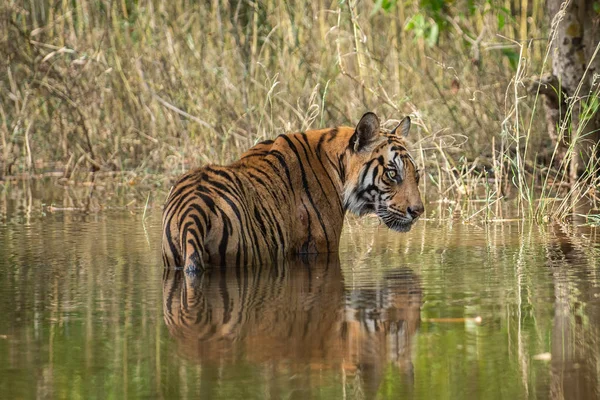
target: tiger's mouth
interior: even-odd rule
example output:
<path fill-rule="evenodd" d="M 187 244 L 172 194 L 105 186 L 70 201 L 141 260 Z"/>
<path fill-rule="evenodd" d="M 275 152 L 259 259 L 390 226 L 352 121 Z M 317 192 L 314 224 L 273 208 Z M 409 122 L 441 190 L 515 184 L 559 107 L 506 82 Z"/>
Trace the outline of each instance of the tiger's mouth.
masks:
<path fill-rule="evenodd" d="M 353 210 L 357 215 L 362 216 L 373 214 L 377 215 L 380 219 L 388 228 L 397 232 L 409 232 L 412 226 L 418 219 L 411 216 L 407 213 L 402 213 L 398 211 L 387 208 L 382 208 L 382 206 L 376 203 L 370 202 L 364 202 L 355 210 Z"/>
<path fill-rule="evenodd" d="M 399 215 L 398 213 L 392 212 L 388 210 L 381 210 L 376 213 L 378 217 L 382 220 L 387 227 L 397 232 L 409 232 L 413 223 L 418 219 L 407 215 Z"/>

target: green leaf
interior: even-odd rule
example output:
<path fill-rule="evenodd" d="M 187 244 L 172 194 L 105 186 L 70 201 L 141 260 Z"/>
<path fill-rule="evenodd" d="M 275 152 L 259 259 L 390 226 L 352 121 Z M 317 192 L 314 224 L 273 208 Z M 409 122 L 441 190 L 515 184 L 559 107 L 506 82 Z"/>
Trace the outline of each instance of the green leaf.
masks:
<path fill-rule="evenodd" d="M 508 59 L 512 69 L 516 71 L 519 61 L 519 53 L 512 49 L 502 49 L 502 52 Z"/>
<path fill-rule="evenodd" d="M 497 16 L 498 24 L 498 30 L 501 30 L 505 25 L 505 17 L 503 13 L 499 13 Z"/>
<path fill-rule="evenodd" d="M 474 0 L 468 0 L 467 2 L 468 12 L 470 16 L 474 15 L 477 10 L 477 7 Z"/>
<path fill-rule="evenodd" d="M 580 120 L 584 121 L 588 121 L 594 116 L 595 116 L 598 111 L 600 107 L 600 102 L 597 95 L 592 96 L 583 102 L 583 111 L 580 115 Z"/>
<path fill-rule="evenodd" d="M 429 30 L 429 34 L 427 36 L 427 44 L 429 47 L 433 47 L 437 42 L 439 35 L 439 27 L 437 23 L 433 22 L 432 22 Z"/>
<path fill-rule="evenodd" d="M 405 28 L 405 30 L 409 31 L 413 31 L 415 37 L 420 38 L 425 36 L 426 24 L 424 15 L 420 14 L 416 14 L 409 20 Z"/>
<path fill-rule="evenodd" d="M 383 4 L 383 8 L 386 12 L 390 12 L 392 8 L 396 5 L 397 1 L 398 0 L 384 0 Z"/>
<path fill-rule="evenodd" d="M 371 13 L 371 16 L 378 12 L 379 10 L 383 10 L 384 12 L 389 13 L 396 4 L 398 0 L 377 0 L 374 5 L 373 9 Z"/>

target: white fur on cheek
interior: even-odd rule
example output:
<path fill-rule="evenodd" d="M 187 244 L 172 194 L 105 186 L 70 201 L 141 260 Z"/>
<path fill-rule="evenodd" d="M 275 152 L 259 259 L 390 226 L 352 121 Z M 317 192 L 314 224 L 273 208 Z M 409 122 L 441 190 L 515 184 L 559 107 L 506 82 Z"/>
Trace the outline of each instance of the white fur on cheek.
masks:
<path fill-rule="evenodd" d="M 344 189 L 343 200 L 344 198 L 344 204 L 347 210 L 355 214 L 360 215 L 363 213 L 363 209 L 368 202 L 375 200 L 367 197 L 359 197 L 358 194 L 360 192 L 365 188 L 369 186 L 373 183 L 371 177 L 371 169 L 365 175 L 365 181 L 359 182 L 359 186 L 353 186 L 347 185 Z M 359 177 L 363 175 L 364 170 L 360 170 Z"/>

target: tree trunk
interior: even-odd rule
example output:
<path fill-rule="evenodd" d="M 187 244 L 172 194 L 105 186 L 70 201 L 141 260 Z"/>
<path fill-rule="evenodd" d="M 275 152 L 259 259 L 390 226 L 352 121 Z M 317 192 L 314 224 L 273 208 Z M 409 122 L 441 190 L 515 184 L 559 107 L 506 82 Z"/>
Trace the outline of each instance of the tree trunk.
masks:
<path fill-rule="evenodd" d="M 559 83 L 555 89 L 558 96 L 565 99 L 554 103 L 559 107 L 564 104 L 568 107 L 572 107 L 570 125 L 562 118 L 558 121 L 559 127 L 556 140 L 561 141 L 572 147 L 569 170 L 570 179 L 572 183 L 585 171 L 591 161 L 596 161 L 596 147 L 599 142 L 600 115 L 597 111 L 598 97 L 598 83 L 594 81 L 594 75 L 600 72 L 600 57 L 595 55 L 599 40 L 599 29 L 600 15 L 594 9 L 594 2 L 583 0 L 547 0 L 548 15 L 552 19 L 553 33 L 556 28 L 556 35 L 552 45 L 552 73 Z M 566 114 L 565 110 L 553 110 L 558 119 Z"/>

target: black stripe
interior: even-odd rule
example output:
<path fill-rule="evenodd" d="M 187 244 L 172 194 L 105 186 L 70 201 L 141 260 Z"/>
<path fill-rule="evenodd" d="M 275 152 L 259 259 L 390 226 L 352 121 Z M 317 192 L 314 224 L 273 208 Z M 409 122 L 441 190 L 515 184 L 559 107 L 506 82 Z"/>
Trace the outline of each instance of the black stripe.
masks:
<path fill-rule="evenodd" d="M 324 170 L 325 174 L 329 181 L 334 192 L 337 193 L 337 204 L 339 208 L 340 213 L 343 214 L 343 208 L 341 199 L 342 195 L 341 190 L 343 190 L 342 187 L 339 191 L 331 176 L 328 169 L 326 167 L 321 158 L 321 154 L 319 150 L 319 146 L 322 140 L 325 135 L 321 136 L 321 137 L 317 146 L 317 151 L 315 154 L 315 156 L 321 165 L 322 169 Z M 329 198 L 328 194 L 324 192 L 327 198 Z M 325 151 L 324 155 L 327 157 L 327 153 Z"/>
<path fill-rule="evenodd" d="M 292 182 L 290 171 L 284 156 L 280 151 L 275 150 L 271 152 L 271 154 L 276 157 L 280 164 L 283 168 L 289 183 L 289 187 L 293 194 L 294 193 L 293 180 Z M 284 139 L 289 140 L 284 136 L 282 136 Z"/>
<path fill-rule="evenodd" d="M 229 180 L 231 185 L 227 186 L 221 182 L 210 179 L 208 182 L 213 186 L 222 190 L 218 194 L 227 202 L 234 212 L 239 220 L 240 234 L 241 238 L 244 242 L 245 249 L 260 247 L 258 236 L 253 224 L 250 223 L 251 217 L 250 211 L 244 202 L 247 196 L 240 190 L 243 186 L 242 182 L 235 175 L 231 175 L 227 172 L 220 170 L 216 170 L 212 169 L 211 172 L 218 176 L 223 177 Z M 258 263 L 262 262 L 262 257 L 259 251 L 252 251 L 258 258 Z M 250 244 L 246 242 L 246 236 L 251 236 Z M 232 195 L 231 199 L 228 195 Z M 232 190 L 236 191 L 233 194 Z"/>
<path fill-rule="evenodd" d="M 345 186 L 346 178 L 346 172 L 345 161 L 346 153 L 342 153 L 339 157 L 338 160 L 339 170 L 340 176 L 342 183 L 343 186 Z"/>
<path fill-rule="evenodd" d="M 306 176 L 306 172 L 304 168 L 303 164 L 297 149 L 293 144 L 290 138 L 283 136 L 283 138 L 288 144 L 293 153 L 296 155 L 300 169 L 303 187 L 307 197 L 311 205 L 325 235 L 328 251 L 329 249 L 329 242 L 324 222 L 318 208 L 317 208 L 313 198 L 311 192 Z"/>
<path fill-rule="evenodd" d="M 361 173 L 358 178 L 357 185 L 358 186 L 365 181 L 366 181 L 366 176 L 370 169 L 372 165 L 372 164 L 377 162 L 376 159 L 372 159 L 363 165 L 363 169 Z"/>
<path fill-rule="evenodd" d="M 231 307 L 233 306 L 233 302 L 230 299 L 227 282 L 227 278 L 226 274 L 220 274 L 220 285 L 219 283 L 221 293 L 223 300 L 223 304 L 224 314 L 222 320 L 223 324 L 227 324 L 231 318 Z"/>
<path fill-rule="evenodd" d="M 304 146 L 300 140 L 301 139 L 297 139 L 303 147 L 304 153 L 307 160 L 307 165 L 311 170 L 320 189 L 323 194 L 325 199 L 331 200 L 329 194 L 325 190 L 322 185 L 321 180 L 317 174 L 309 157 L 308 151 L 310 150 L 310 143 L 308 142 L 308 138 L 305 133 L 301 133 L 301 136 L 304 142 Z M 329 180 L 334 192 L 339 193 L 328 172 L 320 158 L 319 155 L 311 152 L 312 155 L 318 160 L 322 167 L 326 175 Z M 328 247 L 328 251 L 330 250 L 329 245 L 328 233 L 324 229 L 325 237 Z M 337 195 L 338 203 L 340 206 L 340 210 L 342 210 L 340 198 L 339 194 Z"/>
<path fill-rule="evenodd" d="M 261 170 L 257 169 L 253 169 L 248 171 L 247 170 L 248 178 L 253 181 L 260 184 L 271 194 L 272 198 L 275 202 L 281 202 L 285 200 L 285 192 L 281 190 L 277 187 L 277 190 L 274 190 L 275 186 L 270 182 L 274 177 Z M 265 177 L 266 181 L 263 180 L 253 173 L 257 173 Z M 281 177 L 278 173 L 276 176 Z"/>
<path fill-rule="evenodd" d="M 223 225 L 221 239 L 219 243 L 218 252 L 219 250 L 220 262 L 222 266 L 225 263 L 228 243 L 231 226 L 230 220 L 224 211 L 219 209 L 221 216 L 223 220 Z"/>
<path fill-rule="evenodd" d="M 181 266 L 182 263 L 181 256 L 175 245 L 171 232 L 171 227 L 169 223 L 165 228 L 166 239 L 169 246 L 170 251 L 173 256 L 173 262 L 174 262 L 176 266 Z"/>
<path fill-rule="evenodd" d="M 173 208 L 179 208 L 179 204 L 185 199 L 184 192 L 190 189 L 190 192 L 186 194 L 188 194 L 197 186 L 202 177 L 201 175 L 197 170 L 194 174 L 190 174 L 185 176 L 184 178 L 197 178 L 190 182 L 179 188 L 174 192 L 172 191 L 167 201 L 167 206 L 164 211 L 165 214 L 170 213 Z M 183 183 L 186 179 L 181 179 L 174 187 Z M 176 199 L 179 199 L 174 203 L 172 202 Z"/>

